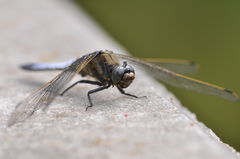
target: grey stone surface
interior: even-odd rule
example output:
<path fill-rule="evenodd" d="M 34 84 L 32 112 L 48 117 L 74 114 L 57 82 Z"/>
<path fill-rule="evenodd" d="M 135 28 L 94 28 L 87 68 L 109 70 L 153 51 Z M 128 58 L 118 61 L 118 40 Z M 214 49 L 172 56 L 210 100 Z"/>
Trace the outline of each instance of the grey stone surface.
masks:
<path fill-rule="evenodd" d="M 43 61 L 59 61 L 68 60 L 99 49 L 110 49 L 118 52 L 127 53 L 124 49 L 113 41 L 107 34 L 82 11 L 74 7 L 69 1 L 57 0 L 0 0 L 0 62 L 1 66 L 0 73 L 0 159 L 13 159 L 17 158 L 26 159 L 54 158 L 59 159 L 64 158 L 101 158 L 105 159 L 110 158 L 161 158 L 165 159 L 182 158 L 206 159 L 219 158 L 233 159 L 240 158 L 238 153 L 233 149 L 220 141 L 212 131 L 196 120 L 195 116 L 183 107 L 176 98 L 161 85 L 147 76 L 142 70 L 137 70 L 137 80 L 125 91 L 141 96 L 147 94 L 148 98 L 134 99 L 122 96 L 114 87 L 93 96 L 94 107 L 85 113 L 85 108 L 88 104 L 86 92 L 95 87 L 87 85 L 77 86 L 63 97 L 57 97 L 46 112 L 39 111 L 24 123 L 20 123 L 10 128 L 5 127 L 10 113 L 18 102 L 34 89 L 53 78 L 59 72 L 25 72 L 19 69 L 18 65 L 26 62 Z M 77 76 L 72 82 L 81 78 Z"/>

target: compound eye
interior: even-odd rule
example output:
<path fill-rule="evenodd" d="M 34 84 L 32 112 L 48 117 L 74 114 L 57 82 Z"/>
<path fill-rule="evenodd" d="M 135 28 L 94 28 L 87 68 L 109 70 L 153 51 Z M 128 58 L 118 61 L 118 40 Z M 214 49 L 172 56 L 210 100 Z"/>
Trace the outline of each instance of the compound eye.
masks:
<path fill-rule="evenodd" d="M 111 76 L 111 79 L 114 84 L 118 84 L 119 82 L 123 83 L 124 81 L 124 83 L 129 83 L 129 85 L 134 78 L 135 77 L 135 73 L 133 67 L 129 65 L 128 66 L 126 61 L 124 61 L 122 66 L 118 66 L 114 68 L 113 69 Z M 125 85 L 127 84 L 123 84 Z M 124 88 L 126 88 L 125 86 Z M 127 79 L 127 82 L 126 81 Z"/>
<path fill-rule="evenodd" d="M 128 65 L 126 67 L 125 73 L 130 73 L 131 72 L 135 73 L 135 72 L 132 66 Z"/>
<path fill-rule="evenodd" d="M 123 61 L 123 66 L 125 69 L 125 73 L 128 73 L 133 72 L 134 74 L 134 71 L 133 67 L 127 64 L 127 61 Z"/>
<path fill-rule="evenodd" d="M 125 68 L 121 66 L 118 66 L 114 68 L 113 69 L 111 76 L 111 79 L 114 84 L 118 83 L 122 78 L 125 72 Z"/>

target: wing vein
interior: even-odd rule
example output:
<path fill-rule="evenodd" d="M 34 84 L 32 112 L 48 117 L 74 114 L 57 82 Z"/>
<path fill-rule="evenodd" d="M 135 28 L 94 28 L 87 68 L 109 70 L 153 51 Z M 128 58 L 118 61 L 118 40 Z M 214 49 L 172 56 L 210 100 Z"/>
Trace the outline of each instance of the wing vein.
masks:
<path fill-rule="evenodd" d="M 119 54 L 115 55 L 125 60 L 131 61 L 132 62 L 137 65 L 141 66 L 149 71 L 150 75 L 161 81 L 173 86 L 187 89 L 197 91 L 197 92 L 209 94 L 214 95 L 230 100 L 235 101 L 239 101 L 239 98 L 237 94 L 229 90 L 216 85 L 205 82 L 188 77 L 174 72 L 154 64 L 146 62 L 143 60 L 124 55 Z"/>
<path fill-rule="evenodd" d="M 37 110 L 41 109 L 45 110 L 58 94 L 61 89 L 78 73 L 94 58 L 98 55 L 99 52 L 96 52 L 83 56 L 79 58 L 69 66 L 65 69 L 52 80 L 38 89 L 28 96 L 16 106 L 14 111 L 12 112 L 8 121 L 8 126 L 11 126 L 18 122 L 21 122 L 25 120 L 29 117 L 33 115 Z"/>

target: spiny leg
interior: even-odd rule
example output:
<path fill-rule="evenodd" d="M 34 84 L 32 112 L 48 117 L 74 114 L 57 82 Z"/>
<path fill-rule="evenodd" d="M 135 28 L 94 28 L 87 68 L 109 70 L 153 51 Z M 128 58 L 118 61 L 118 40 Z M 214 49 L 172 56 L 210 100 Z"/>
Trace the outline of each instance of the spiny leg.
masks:
<path fill-rule="evenodd" d="M 106 85 L 108 86 L 103 86 L 89 91 L 88 94 L 88 98 L 90 105 L 86 107 L 86 112 L 88 109 L 89 108 L 93 106 L 92 101 L 90 95 L 91 94 L 101 91 L 110 87 L 112 85 Z"/>
<path fill-rule="evenodd" d="M 143 96 L 139 97 L 135 95 L 130 94 L 125 92 L 122 88 L 118 87 L 117 87 L 120 92 L 125 95 L 137 98 L 145 98 L 147 96 Z"/>
<path fill-rule="evenodd" d="M 103 84 L 101 82 L 97 81 L 83 80 L 79 80 L 81 81 L 78 81 L 74 83 L 63 91 L 60 95 L 62 96 L 70 89 L 76 85 L 80 83 L 85 83 L 95 85 L 102 86 Z"/>

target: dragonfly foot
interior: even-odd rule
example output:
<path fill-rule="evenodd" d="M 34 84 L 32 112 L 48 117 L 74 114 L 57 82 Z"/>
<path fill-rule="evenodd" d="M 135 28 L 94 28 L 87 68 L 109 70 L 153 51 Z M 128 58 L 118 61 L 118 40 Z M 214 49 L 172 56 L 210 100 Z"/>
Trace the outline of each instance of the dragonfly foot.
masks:
<path fill-rule="evenodd" d="M 85 110 L 86 111 L 93 106 L 87 106 Z"/>
<path fill-rule="evenodd" d="M 136 97 L 139 98 L 147 98 L 147 96 L 139 96 L 141 97 Z"/>

